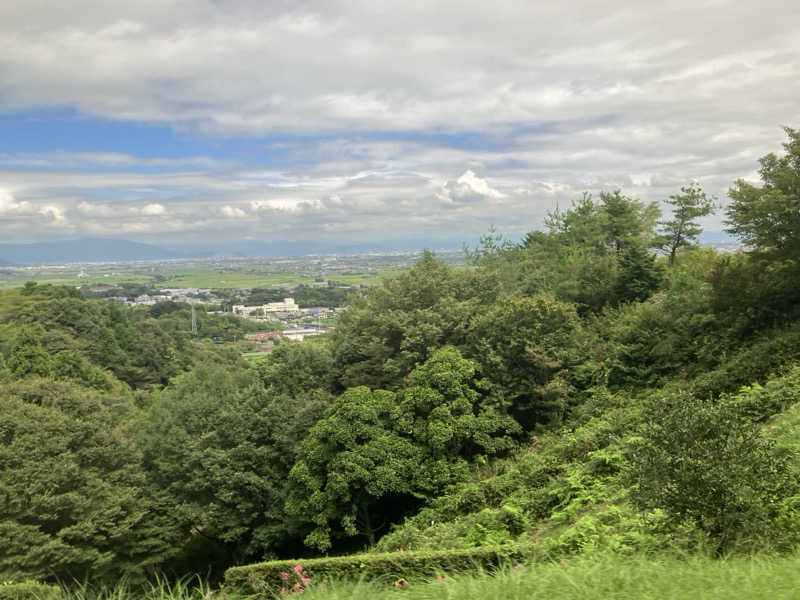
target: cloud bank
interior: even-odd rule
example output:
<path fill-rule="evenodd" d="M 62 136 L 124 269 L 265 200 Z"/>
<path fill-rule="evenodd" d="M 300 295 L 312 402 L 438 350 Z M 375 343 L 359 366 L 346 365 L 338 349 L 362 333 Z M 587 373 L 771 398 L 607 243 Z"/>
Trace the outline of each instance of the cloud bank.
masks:
<path fill-rule="evenodd" d="M 544 213 L 590 190 L 617 188 L 645 200 L 663 200 L 693 178 L 721 200 L 736 177 L 755 178 L 758 156 L 780 149 L 781 125 L 800 126 L 800 7 L 784 1 L 748 2 L 718 0 L 651 4 L 618 1 L 551 3 L 504 1 L 485 4 L 442 1 L 419 3 L 244 1 L 142 1 L 125 6 L 94 0 L 80 0 L 57 6 L 46 0 L 11 1 L 0 4 L 0 113 L 10 128 L 0 148 L 0 235 L 10 241 L 31 241 L 42 236 L 113 235 L 146 241 L 198 242 L 210 239 L 341 239 L 401 237 L 473 239 L 492 224 L 514 236 L 540 225 Z M 88 135 L 107 121 L 130 123 L 130 137 L 137 138 L 137 127 L 162 127 L 181 142 L 179 150 L 164 151 L 157 141 L 132 148 L 126 139 Z M 58 142 L 30 141 L 25 129 L 39 117 L 55 130 L 65 118 L 79 134 Z M 719 215 L 706 224 L 719 229 Z"/>

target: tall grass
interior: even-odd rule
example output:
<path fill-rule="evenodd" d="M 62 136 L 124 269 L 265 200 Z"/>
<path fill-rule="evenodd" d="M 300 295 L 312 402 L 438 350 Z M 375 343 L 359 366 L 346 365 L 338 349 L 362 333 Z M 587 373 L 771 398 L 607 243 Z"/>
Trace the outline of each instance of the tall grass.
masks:
<path fill-rule="evenodd" d="M 786 600 L 800 598 L 800 556 L 717 559 L 698 557 L 683 560 L 675 557 L 661 559 L 613 556 L 594 556 L 553 563 L 507 567 L 495 573 L 482 573 L 448 575 L 440 581 L 413 581 L 399 588 L 396 581 L 312 581 L 303 595 L 303 600 L 558 600 L 738 600 L 753 599 Z M 144 589 L 130 587 L 123 583 L 107 588 L 80 586 L 65 589 L 64 600 L 247 600 L 224 590 L 211 591 L 199 578 L 171 583 L 161 580 Z"/>
<path fill-rule="evenodd" d="M 509 568 L 495 574 L 485 573 L 449 576 L 445 581 L 418 583 L 412 582 L 400 589 L 391 582 L 375 583 L 326 582 L 309 588 L 303 600 L 375 600 L 404 598 L 408 600 L 621 600 L 666 600 L 795 599 L 800 597 L 800 559 L 796 557 L 717 560 L 699 558 L 682 561 L 674 558 L 659 560 L 615 557 L 578 559 L 559 563 Z"/>
<path fill-rule="evenodd" d="M 62 587 L 62 595 L 64 600 L 207 600 L 218 596 L 212 592 L 206 582 L 199 577 L 192 577 L 170 582 L 166 579 L 159 578 L 155 582 L 142 586 L 133 586 L 123 580 L 113 585 L 102 586 L 80 583 Z"/>

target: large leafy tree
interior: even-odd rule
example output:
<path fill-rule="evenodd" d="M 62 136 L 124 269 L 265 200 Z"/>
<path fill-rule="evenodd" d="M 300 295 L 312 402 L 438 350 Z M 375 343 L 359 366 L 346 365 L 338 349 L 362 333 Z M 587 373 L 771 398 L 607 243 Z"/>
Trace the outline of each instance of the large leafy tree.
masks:
<path fill-rule="evenodd" d="M 703 231 L 697 220 L 714 212 L 714 202 L 708 198 L 698 183 L 695 182 L 681 188 L 681 193 L 670 196 L 666 203 L 672 206 L 672 219 L 659 222 L 663 232 L 657 239 L 658 244 L 668 253 L 670 265 L 674 264 L 677 252 L 682 248 L 694 247 L 697 237 Z"/>
<path fill-rule="evenodd" d="M 604 233 L 606 242 L 618 255 L 626 248 L 633 246 L 649 247 L 653 241 L 653 230 L 660 213 L 657 203 L 645 204 L 622 194 L 619 189 L 611 193 L 607 192 L 601 192 L 599 209 L 602 220 L 602 229 Z"/>
<path fill-rule="evenodd" d="M 626 196 L 617 190 L 613 192 L 601 192 L 597 202 L 587 192 L 566 211 L 553 210 L 545 219 L 546 232 L 534 231 L 526 236 L 516 253 L 506 253 L 508 265 L 521 283 L 516 287 L 527 296 L 544 291 L 555 293 L 558 298 L 576 303 L 580 312 L 598 311 L 616 299 L 615 284 L 621 255 L 630 248 L 648 248 L 654 244 L 654 227 L 659 214 L 657 203 L 646 204 Z"/>
<path fill-rule="evenodd" d="M 761 186 L 740 180 L 728 191 L 732 200 L 727 210 L 727 231 L 737 236 L 754 250 L 746 255 L 730 257 L 720 263 L 711 278 L 716 298 L 715 307 L 726 318 L 737 324 L 738 334 L 754 333 L 797 317 L 800 297 L 800 131 L 786 128 L 788 140 L 784 145 L 785 153 L 782 157 L 771 153 L 760 159 Z"/>
<path fill-rule="evenodd" d="M 729 193 L 732 201 L 727 210 L 727 231 L 739 237 L 743 242 L 760 250 L 769 250 L 788 257 L 800 257 L 800 131 L 785 127 L 788 140 L 784 145 L 785 154 L 780 157 L 771 152 L 760 159 L 760 169 L 761 187 L 739 179 Z"/>
<path fill-rule="evenodd" d="M 576 342 L 576 334 L 581 326 L 573 305 L 555 298 L 550 294 L 543 293 L 530 297 L 514 298 L 492 305 L 485 314 L 475 316 L 472 321 L 467 353 L 480 363 L 490 385 L 492 397 L 506 410 L 517 417 L 526 429 L 554 417 L 563 416 L 567 397 L 564 381 L 556 377 L 567 365 Z"/>
<path fill-rule="evenodd" d="M 305 539 L 306 544 L 324 551 L 331 547 L 333 537 L 365 535 L 370 545 L 374 545 L 377 531 L 385 524 L 385 515 L 380 509 L 380 503 L 391 496 L 404 498 L 407 506 L 412 499 L 420 477 L 419 466 L 422 461 L 422 449 L 413 442 L 413 431 L 401 433 L 393 428 L 392 414 L 395 403 L 395 393 L 384 390 L 371 390 L 364 386 L 349 389 L 339 397 L 326 416 L 313 427 L 304 441 L 299 457 L 290 474 L 292 488 L 287 501 L 287 511 L 296 518 L 312 523 L 313 530 Z"/>
<path fill-rule="evenodd" d="M 515 421 L 491 405 L 485 405 L 476 363 L 464 358 L 453 346 L 444 346 L 409 375 L 409 386 L 399 400 L 393 392 L 362 387 L 351 388 L 339 397 L 326 416 L 311 429 L 290 475 L 292 486 L 287 505 L 290 514 L 311 523 L 313 529 L 306 539 L 308 545 L 323 550 L 330 548 L 333 538 L 364 535 L 372 546 L 380 530 L 419 505 L 420 500 L 430 498 L 467 476 L 470 462 L 477 456 L 498 454 L 515 446 L 512 436 L 520 430 Z"/>
<path fill-rule="evenodd" d="M 97 579 L 122 576 L 143 577 L 145 565 L 161 561 L 174 547 L 175 531 L 167 520 L 152 512 L 153 500 L 148 491 L 139 453 L 108 406 L 108 401 L 94 392 L 70 383 L 44 379 L 30 378 L 0 387 L 0 540 L 0 579 L 39 578 L 82 578 L 90 575 Z"/>
<path fill-rule="evenodd" d="M 53 364 L 49 355 L 42 346 L 41 339 L 43 332 L 41 327 L 24 326 L 18 330 L 15 343 L 8 360 L 8 366 L 13 377 L 22 378 L 29 376 L 37 376 L 46 377 L 53 374 Z"/>
<path fill-rule="evenodd" d="M 335 387 L 335 377 L 333 367 L 333 358 L 327 343 L 317 340 L 306 343 L 284 341 L 277 345 L 265 360 L 259 362 L 256 368 L 260 379 L 270 393 L 292 396 L 314 389 L 333 391 Z"/>
<path fill-rule="evenodd" d="M 601 252 L 605 249 L 607 241 L 604 221 L 598 204 L 594 202 L 590 193 L 586 192 L 581 198 L 572 202 L 571 208 L 565 211 L 555 210 L 548 214 L 545 219 L 545 224 L 550 234 L 558 239 L 562 245 L 572 245 Z M 530 232 L 522 242 L 527 248 L 542 242 L 544 238 L 535 234 L 538 232 Z"/>
<path fill-rule="evenodd" d="M 365 385 L 372 388 L 401 389 L 404 379 L 418 364 L 427 360 L 436 349 L 447 344 L 461 346 L 469 334 L 469 320 L 495 301 L 500 288 L 493 273 L 476 270 L 460 270 L 449 267 L 428 252 L 411 269 L 366 291 L 363 296 L 352 298 L 347 310 L 342 314 L 332 335 L 335 367 L 343 388 Z"/>
<path fill-rule="evenodd" d="M 300 441 L 328 405 L 329 397 L 322 391 L 311 391 L 290 396 L 273 393 L 264 387 L 254 370 L 240 364 L 200 363 L 192 372 L 181 376 L 155 399 L 140 433 L 146 467 L 153 482 L 171 500 L 173 518 L 187 537 L 205 540 L 218 556 L 222 566 L 233 561 L 259 558 L 279 550 L 296 533 L 283 511 L 287 477 Z"/>
<path fill-rule="evenodd" d="M 631 245 L 650 246 L 653 236 L 653 229 L 660 214 L 657 203 L 647 204 L 624 195 L 619 189 L 612 192 L 600 192 L 599 202 L 595 202 L 590 194 L 586 193 L 580 199 L 573 202 L 571 208 L 562 212 L 557 210 L 549 214 L 545 220 L 549 233 L 562 245 L 573 245 L 600 253 L 610 249 L 617 254 Z M 529 234 L 522 243 L 529 247 L 542 241 L 541 237 Z"/>
<path fill-rule="evenodd" d="M 421 466 L 430 485 L 428 491 L 435 492 L 466 474 L 467 462 L 477 455 L 495 455 L 515 447 L 513 436 L 521 431 L 519 425 L 504 410 L 487 399 L 488 381 L 479 377 L 478 362 L 464 358 L 455 347 L 446 346 L 436 351 L 424 364 L 418 366 L 408 377 L 409 385 L 392 411 L 393 425 L 398 432 L 410 432 L 416 445 L 422 446 L 425 457 Z"/>

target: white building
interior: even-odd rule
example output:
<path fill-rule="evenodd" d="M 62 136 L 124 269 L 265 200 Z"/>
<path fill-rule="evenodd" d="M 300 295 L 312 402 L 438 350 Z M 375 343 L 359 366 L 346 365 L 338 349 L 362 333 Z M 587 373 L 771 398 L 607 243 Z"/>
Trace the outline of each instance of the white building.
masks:
<path fill-rule="evenodd" d="M 281 302 L 268 303 L 260 306 L 253 306 L 235 305 L 231 307 L 234 314 L 246 317 L 264 317 L 270 313 L 286 313 L 297 312 L 301 309 L 295 302 L 293 298 L 286 298 Z"/>
<path fill-rule="evenodd" d="M 264 313 L 275 312 L 294 312 L 299 311 L 299 306 L 295 302 L 293 298 L 287 297 L 281 302 L 268 303 L 263 306 Z"/>

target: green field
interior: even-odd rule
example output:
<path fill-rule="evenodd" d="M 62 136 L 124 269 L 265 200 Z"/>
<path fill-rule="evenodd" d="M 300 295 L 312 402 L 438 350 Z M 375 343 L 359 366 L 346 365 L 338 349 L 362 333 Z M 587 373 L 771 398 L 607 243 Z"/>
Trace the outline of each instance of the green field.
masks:
<path fill-rule="evenodd" d="M 315 277 L 309 274 L 297 273 L 286 274 L 280 273 L 257 273 L 241 271 L 231 271 L 223 272 L 211 269 L 202 269 L 198 268 L 168 272 L 158 281 L 158 285 L 165 287 L 198 288 L 262 288 L 293 287 L 303 284 L 309 285 L 315 282 Z M 379 283 L 384 277 L 394 275 L 400 271 L 389 270 L 373 273 L 325 276 L 325 281 L 332 281 L 336 283 L 350 285 L 373 285 Z"/>
<path fill-rule="evenodd" d="M 52 284 L 74 286 L 101 285 L 114 285 L 122 283 L 135 283 L 166 288 L 212 288 L 216 289 L 237 288 L 264 288 L 295 287 L 302 284 L 309 285 L 320 279 L 343 285 L 373 285 L 381 282 L 383 278 L 395 275 L 403 270 L 394 268 L 346 274 L 332 274 L 305 272 L 268 272 L 264 269 L 241 268 L 219 269 L 202 266 L 187 268 L 183 266 L 173 268 L 162 266 L 157 269 L 147 269 L 136 266 L 124 267 L 46 267 L 6 269 L 0 276 L 0 289 L 23 286 L 27 281 L 35 281 L 40 284 Z"/>

